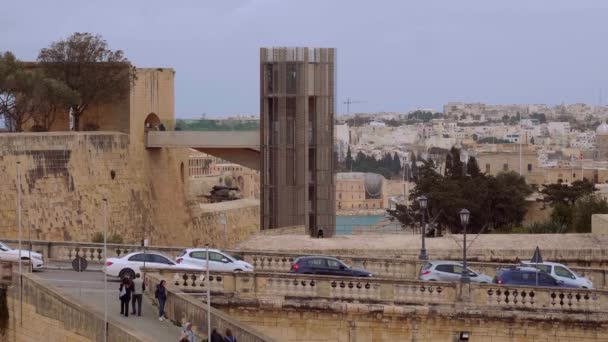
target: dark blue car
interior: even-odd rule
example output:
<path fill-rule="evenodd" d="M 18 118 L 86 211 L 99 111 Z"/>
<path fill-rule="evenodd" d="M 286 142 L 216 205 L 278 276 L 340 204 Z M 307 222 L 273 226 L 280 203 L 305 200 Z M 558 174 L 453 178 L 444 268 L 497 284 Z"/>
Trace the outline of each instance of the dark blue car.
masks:
<path fill-rule="evenodd" d="M 518 267 L 514 268 L 504 269 L 498 272 L 497 276 L 494 279 L 494 283 L 508 285 L 536 286 L 549 287 L 576 287 L 574 286 L 570 286 L 541 270 L 530 267 Z"/>
<path fill-rule="evenodd" d="M 306 256 L 295 259 L 289 273 L 325 275 L 343 276 L 360 277 L 371 277 L 373 274 L 365 270 L 353 268 L 346 265 L 341 261 L 333 257 L 315 256 Z"/>

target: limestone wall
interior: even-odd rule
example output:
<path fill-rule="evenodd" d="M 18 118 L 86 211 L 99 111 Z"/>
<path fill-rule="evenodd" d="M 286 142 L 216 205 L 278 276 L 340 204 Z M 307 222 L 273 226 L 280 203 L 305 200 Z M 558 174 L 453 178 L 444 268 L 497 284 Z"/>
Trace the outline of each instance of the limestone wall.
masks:
<path fill-rule="evenodd" d="M 127 134 L 113 132 L 58 132 L 50 133 L 0 134 L 0 237 L 17 238 L 17 162 L 21 162 L 22 186 L 22 216 L 24 239 L 31 231 L 31 238 L 37 240 L 70 241 L 90 241 L 94 233 L 103 231 L 103 198 L 108 198 L 108 232 L 119 234 L 126 243 L 138 243 L 144 238 L 154 245 L 190 246 L 205 242 L 218 247 L 240 241 L 259 230 L 259 205 L 257 201 L 236 201 L 226 204 L 203 206 L 188 201 L 187 188 L 187 170 L 189 154 L 187 149 L 145 149 L 140 142 L 133 142 Z M 224 227 L 219 221 L 219 212 L 226 210 L 227 222 L 227 233 L 224 239 Z"/>
<path fill-rule="evenodd" d="M 382 307 L 375 308 L 360 304 L 340 304 L 335 306 L 352 307 L 346 310 L 328 310 L 322 307 L 306 309 L 304 304 L 298 305 L 294 303 L 294 307 L 277 309 L 272 308 L 226 307 L 224 311 L 236 319 L 280 341 L 333 342 L 364 342 L 442 341 L 459 341 L 460 332 L 468 332 L 470 341 L 494 341 L 498 342 L 517 341 L 551 342 L 558 341 L 605 341 L 608 337 L 608 330 L 605 322 L 589 321 L 561 321 L 556 317 L 551 317 L 544 314 L 537 315 L 521 313 L 490 314 L 483 312 L 476 314 L 466 314 L 455 310 L 450 314 L 423 307 L 404 307 L 392 312 L 386 308 L 382 312 Z"/>
<path fill-rule="evenodd" d="M 151 193 L 145 183 L 143 171 L 130 161 L 129 138 L 126 134 L 98 132 L 94 134 L 78 133 L 54 133 L 0 134 L 0 193 L 0 237 L 17 237 L 17 162 L 21 162 L 22 216 L 24 238 L 30 232 L 33 239 L 66 240 L 90 240 L 93 234 L 102 230 L 103 222 L 102 199 L 107 196 L 109 204 L 109 231 L 120 233 L 126 239 L 133 239 L 133 231 L 125 228 L 144 226 L 151 214 Z"/>

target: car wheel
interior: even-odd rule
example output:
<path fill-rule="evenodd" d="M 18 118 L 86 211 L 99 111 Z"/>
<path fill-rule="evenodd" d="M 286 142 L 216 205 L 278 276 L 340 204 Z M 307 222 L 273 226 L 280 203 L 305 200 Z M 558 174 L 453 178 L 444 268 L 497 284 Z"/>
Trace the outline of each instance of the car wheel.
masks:
<path fill-rule="evenodd" d="M 124 279 L 122 278 L 127 277 L 130 279 L 135 279 L 135 273 L 132 269 L 128 268 L 120 271 L 119 276 L 119 278 Z"/>
<path fill-rule="evenodd" d="M 480 284 L 488 284 L 488 282 L 480 282 Z"/>
<path fill-rule="evenodd" d="M 242 272 L 244 272 L 240 269 L 235 269 L 234 271 L 235 273 Z"/>

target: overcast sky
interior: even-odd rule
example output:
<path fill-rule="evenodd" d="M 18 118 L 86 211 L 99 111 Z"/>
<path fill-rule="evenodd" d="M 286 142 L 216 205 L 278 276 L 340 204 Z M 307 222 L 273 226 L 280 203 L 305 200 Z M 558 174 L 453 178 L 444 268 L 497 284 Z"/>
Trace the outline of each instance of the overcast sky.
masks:
<path fill-rule="evenodd" d="M 102 34 L 113 49 L 123 49 L 130 60 L 138 67 L 173 67 L 176 71 L 176 112 L 179 117 L 196 117 L 203 113 L 210 115 L 226 115 L 236 113 L 257 113 L 259 109 L 259 46 L 297 46 L 336 47 L 338 51 L 338 113 L 345 112 L 344 100 L 348 97 L 368 102 L 351 106 L 351 111 L 405 111 L 417 108 L 433 108 L 439 110 L 448 101 L 477 101 L 489 103 L 542 103 L 553 104 L 582 102 L 597 105 L 603 88 L 603 104 L 608 103 L 608 1 L 569 0 L 445 1 L 274 0 L 118 1 L 36 1 L 5 1 L 0 12 L 0 50 L 10 50 L 23 60 L 34 60 L 40 48 L 77 31 Z"/>

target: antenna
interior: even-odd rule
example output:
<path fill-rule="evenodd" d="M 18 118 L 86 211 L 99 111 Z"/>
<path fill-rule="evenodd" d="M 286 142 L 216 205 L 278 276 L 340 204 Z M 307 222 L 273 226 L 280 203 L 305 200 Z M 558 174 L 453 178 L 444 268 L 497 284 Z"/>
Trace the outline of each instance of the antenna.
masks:
<path fill-rule="evenodd" d="M 343 103 L 347 105 L 347 117 L 350 113 L 350 105 L 352 104 L 365 103 L 368 101 L 360 100 L 351 100 L 351 98 L 346 98 L 348 99 L 344 102 Z"/>

